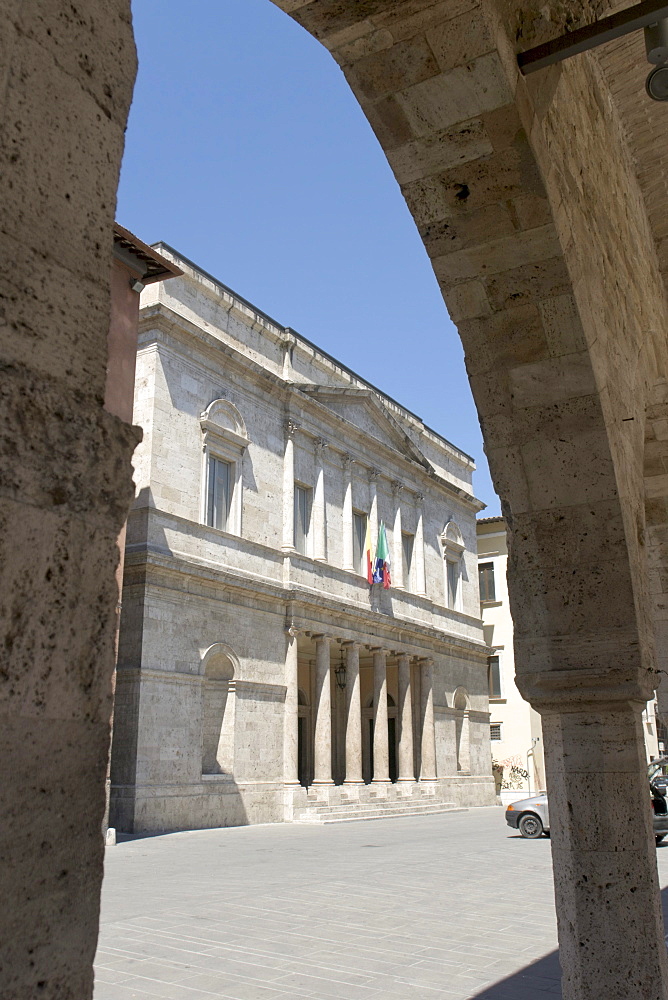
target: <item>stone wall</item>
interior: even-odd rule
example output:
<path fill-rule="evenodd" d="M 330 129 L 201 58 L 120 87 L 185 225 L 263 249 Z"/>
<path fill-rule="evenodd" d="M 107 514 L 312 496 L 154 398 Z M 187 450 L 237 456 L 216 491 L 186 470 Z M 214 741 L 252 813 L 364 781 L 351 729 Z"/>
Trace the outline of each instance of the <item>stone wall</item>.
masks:
<path fill-rule="evenodd" d="M 3 310 L 0 331 L 0 563 L 2 791 L 3 898 L 12 902 L 0 919 L 3 953 L 2 994 L 15 1000 L 41 995 L 76 1000 L 90 996 L 102 873 L 102 825 L 114 648 L 116 540 L 132 495 L 130 457 L 140 435 L 103 410 L 109 321 L 113 213 L 125 125 L 136 68 L 128 1 L 90 2 L 79 12 L 69 5 L 6 1 L 0 5 L 2 129 L 0 176 Z"/>

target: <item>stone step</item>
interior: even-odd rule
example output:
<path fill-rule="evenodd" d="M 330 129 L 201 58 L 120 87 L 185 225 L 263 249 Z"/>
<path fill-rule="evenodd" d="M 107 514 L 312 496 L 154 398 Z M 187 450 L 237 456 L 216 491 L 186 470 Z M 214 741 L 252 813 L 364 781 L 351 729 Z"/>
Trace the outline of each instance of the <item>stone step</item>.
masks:
<path fill-rule="evenodd" d="M 367 807 L 351 809 L 344 813 L 331 814 L 328 810 L 306 816 L 302 815 L 295 815 L 294 822 L 312 825 L 322 825 L 369 820 L 378 820 L 388 818 L 398 818 L 419 815 L 429 815 L 468 811 L 464 808 L 445 803 L 441 803 L 417 808 L 408 808 L 386 807 L 380 809 Z"/>
<path fill-rule="evenodd" d="M 456 804 L 440 800 L 432 803 L 416 802 L 399 803 L 389 802 L 381 802 L 377 803 L 367 802 L 359 802 L 348 805 L 337 805 L 314 807 L 310 805 L 301 808 L 300 812 L 317 813 L 321 812 L 328 815 L 347 814 L 352 810 L 361 810 L 382 811 L 388 809 L 403 811 L 420 811 L 436 807 L 441 808 L 454 808 Z"/>

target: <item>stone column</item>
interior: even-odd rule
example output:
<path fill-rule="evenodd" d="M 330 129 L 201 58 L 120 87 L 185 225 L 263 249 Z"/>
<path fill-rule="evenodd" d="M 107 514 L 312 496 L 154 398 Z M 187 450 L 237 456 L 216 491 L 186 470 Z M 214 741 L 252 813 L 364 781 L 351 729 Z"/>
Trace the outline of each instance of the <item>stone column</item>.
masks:
<path fill-rule="evenodd" d="M 421 767 L 420 780 L 425 781 L 436 780 L 436 755 L 435 732 L 433 701 L 433 658 L 425 658 L 420 660 L 421 672 L 422 726 L 421 755 Z"/>
<path fill-rule="evenodd" d="M 641 1000 L 667 997 L 661 983 L 667 972 L 666 947 L 657 947 L 664 933 L 657 874 L 641 718 L 643 702 L 604 702 L 579 705 L 579 710 L 554 711 L 541 707 L 551 817 L 559 817 L 550 830 L 564 1000 L 604 997 L 614 1000 Z"/>
<path fill-rule="evenodd" d="M 347 654 L 346 671 L 346 706 L 345 757 L 346 764 L 345 777 L 345 784 L 363 784 L 362 765 L 362 732 L 361 699 L 359 667 L 359 642 L 343 642 Z"/>
<path fill-rule="evenodd" d="M 373 767 L 372 782 L 389 782 L 389 756 L 388 733 L 387 692 L 386 657 L 387 652 L 384 648 L 374 647 L 373 651 L 374 701 Z"/>
<path fill-rule="evenodd" d="M 294 439 L 296 432 L 300 425 L 293 420 L 287 419 L 285 426 L 286 436 L 284 456 L 283 475 L 283 515 L 282 552 L 295 552 L 294 541 Z"/>
<path fill-rule="evenodd" d="M 417 494 L 416 498 L 417 512 L 417 520 L 414 547 L 415 575 L 415 591 L 418 596 L 426 596 L 425 550 L 424 543 L 424 513 L 423 508 L 424 494 Z"/>
<path fill-rule="evenodd" d="M 322 562 L 326 561 L 327 548 L 326 533 L 326 513 L 324 479 L 324 451 L 328 445 L 322 437 L 315 440 L 316 468 L 316 482 L 314 494 L 312 517 L 313 517 L 313 559 Z"/>
<path fill-rule="evenodd" d="M 403 490 L 403 484 L 395 480 L 392 484 L 392 491 L 395 508 L 395 513 L 393 531 L 393 546 L 391 568 L 391 579 L 393 587 L 403 588 L 405 584 L 403 572 L 403 545 L 402 532 L 401 493 Z"/>
<path fill-rule="evenodd" d="M 359 566 L 354 566 L 353 533 L 352 474 L 352 457 L 347 453 L 343 458 L 344 486 L 344 494 L 342 524 L 342 565 L 344 570 L 359 572 Z"/>
<path fill-rule="evenodd" d="M 285 663 L 285 677 L 286 693 L 284 709 L 284 780 L 286 784 L 299 784 L 298 767 L 298 632 L 291 626 L 286 633 L 287 645 Z"/>
<path fill-rule="evenodd" d="M 410 660 L 408 654 L 400 653 L 397 658 L 398 670 L 398 692 L 399 702 L 398 706 L 399 730 L 398 781 L 415 781 L 414 766 L 413 724 Z"/>
<path fill-rule="evenodd" d="M 314 785 L 332 785 L 332 745 L 330 645 L 331 637 L 326 635 L 314 635 L 316 647 L 315 686 L 314 708 L 315 713 L 314 756 Z"/>

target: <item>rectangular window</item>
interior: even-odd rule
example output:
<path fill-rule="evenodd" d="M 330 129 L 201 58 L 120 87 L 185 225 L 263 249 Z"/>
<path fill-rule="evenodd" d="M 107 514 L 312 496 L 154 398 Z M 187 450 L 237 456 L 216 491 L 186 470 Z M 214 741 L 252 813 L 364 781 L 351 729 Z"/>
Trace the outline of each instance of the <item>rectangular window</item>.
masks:
<path fill-rule="evenodd" d="M 490 726 L 490 739 L 499 741 L 502 739 L 501 732 L 501 723 L 491 723 Z"/>
<path fill-rule="evenodd" d="M 298 553 L 306 555 L 307 551 L 311 509 L 311 489 L 295 484 L 294 491 L 294 546 Z"/>
<path fill-rule="evenodd" d="M 494 570 L 494 564 L 490 562 L 479 564 L 479 576 L 480 598 L 480 602 L 492 602 L 496 601 L 495 593 Z"/>
<path fill-rule="evenodd" d="M 448 608 L 458 611 L 459 605 L 459 597 L 460 577 L 459 562 L 447 560 L 447 598 Z"/>
<path fill-rule="evenodd" d="M 230 506 L 232 477 L 231 473 L 232 469 L 231 464 L 214 457 L 209 457 L 208 470 L 207 525 L 223 530 L 227 530 Z"/>
<path fill-rule="evenodd" d="M 403 584 L 405 589 L 409 591 L 412 589 L 412 566 L 413 558 L 414 536 L 408 533 L 402 533 L 402 547 L 403 569 Z"/>
<path fill-rule="evenodd" d="M 365 576 L 367 571 L 365 545 L 367 525 L 367 515 L 363 513 L 353 511 L 353 564 L 357 572 Z"/>
<path fill-rule="evenodd" d="M 495 655 L 488 658 L 488 676 L 489 696 L 490 700 L 501 698 L 500 669 L 499 656 Z"/>

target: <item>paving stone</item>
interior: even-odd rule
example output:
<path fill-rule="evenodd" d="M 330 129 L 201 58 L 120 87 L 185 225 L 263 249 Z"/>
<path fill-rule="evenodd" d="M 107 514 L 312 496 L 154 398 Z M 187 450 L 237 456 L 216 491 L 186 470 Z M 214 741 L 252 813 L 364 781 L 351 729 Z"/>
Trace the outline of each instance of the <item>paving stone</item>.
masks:
<path fill-rule="evenodd" d="M 560 997 L 550 840 L 519 841 L 505 825 L 501 808 L 486 808 L 467 812 L 314 827 L 272 826 L 214 830 L 128 841 L 107 850 L 95 1000 L 280 1000 L 287 997 L 323 1000 L 515 1000 Z M 668 886 L 668 851 L 657 851 L 661 886 Z"/>

